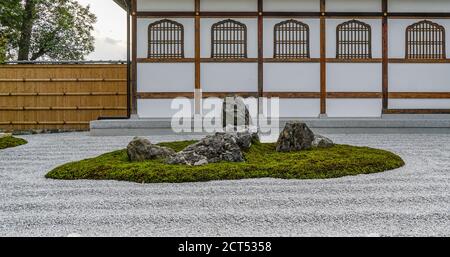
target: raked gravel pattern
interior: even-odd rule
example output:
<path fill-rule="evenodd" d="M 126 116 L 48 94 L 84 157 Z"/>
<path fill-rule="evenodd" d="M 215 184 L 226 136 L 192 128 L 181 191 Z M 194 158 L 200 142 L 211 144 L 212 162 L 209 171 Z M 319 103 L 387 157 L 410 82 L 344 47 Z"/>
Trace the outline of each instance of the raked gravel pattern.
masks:
<path fill-rule="evenodd" d="M 86 133 L 38 135 L 23 136 L 30 144 L 0 151 L 0 236 L 51 236 L 62 237 L 70 235 L 93 236 L 325 236 L 450 236 L 450 135 L 429 134 L 379 135 L 327 135 L 339 143 L 370 146 L 390 150 L 402 156 L 407 164 L 404 168 L 383 173 L 326 180 L 290 180 L 264 179 L 176 184 L 145 184 L 110 181 L 61 181 L 45 179 L 44 175 L 53 168 L 67 162 L 96 156 L 103 153 L 125 147 L 132 137 L 91 137 Z M 186 139 L 174 136 L 150 136 L 152 142 Z"/>

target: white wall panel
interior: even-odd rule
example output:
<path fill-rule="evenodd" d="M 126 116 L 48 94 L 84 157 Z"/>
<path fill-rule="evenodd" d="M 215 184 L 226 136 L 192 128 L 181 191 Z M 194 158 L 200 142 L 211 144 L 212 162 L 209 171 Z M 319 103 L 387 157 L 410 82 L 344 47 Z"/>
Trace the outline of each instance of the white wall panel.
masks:
<path fill-rule="evenodd" d="M 212 25 L 219 22 L 224 20 L 228 18 L 218 19 L 212 19 L 206 18 L 201 20 L 201 58 L 211 58 L 211 31 Z M 258 50 L 257 19 L 251 19 L 247 18 L 243 19 L 232 19 L 242 23 L 244 23 L 247 27 L 248 39 L 247 43 L 248 43 L 247 49 L 249 58 L 257 58 L 258 54 L 257 55 Z"/>
<path fill-rule="evenodd" d="M 389 35 L 388 33 L 389 41 L 389 58 L 405 58 L 406 51 L 405 53 L 406 28 L 411 25 L 421 20 L 415 19 L 390 19 L 389 22 Z M 447 57 L 450 57 L 450 47 L 447 42 L 450 42 L 450 20 L 446 19 L 432 19 L 430 20 L 441 25 L 445 28 L 446 32 L 447 52 Z"/>
<path fill-rule="evenodd" d="M 140 11 L 194 11 L 195 7 L 194 1 L 192 0 L 137 0 L 137 10 Z"/>
<path fill-rule="evenodd" d="M 288 20 L 288 18 L 284 19 L 276 19 L 268 18 L 264 20 L 264 58 L 273 58 L 274 52 L 274 26 L 279 23 Z M 302 22 L 308 25 L 310 30 L 310 52 L 311 58 L 320 58 L 320 19 L 295 19 Z"/>
<path fill-rule="evenodd" d="M 382 112 L 382 99 L 327 99 L 327 113 L 328 117 L 356 117 L 380 117 Z"/>
<path fill-rule="evenodd" d="M 152 23 L 162 19 L 155 19 L 139 18 L 137 21 L 137 58 L 148 58 L 148 26 Z M 184 18 L 170 19 L 182 24 L 184 28 L 184 49 L 186 58 L 194 58 L 195 54 L 195 32 L 194 19 Z"/>
<path fill-rule="evenodd" d="M 193 92 L 195 85 L 195 76 L 194 78 L 195 70 L 195 65 L 191 63 L 139 63 L 137 66 L 137 88 L 138 92 Z"/>
<path fill-rule="evenodd" d="M 257 63 L 205 63 L 201 65 L 201 81 L 203 92 L 257 92 Z"/>
<path fill-rule="evenodd" d="M 316 63 L 266 63 L 264 66 L 264 90 L 268 92 L 281 92 L 285 91 L 300 92 L 320 92 L 320 64 Z"/>
<path fill-rule="evenodd" d="M 382 88 L 382 64 L 374 63 L 369 64 L 365 63 L 329 63 L 327 66 L 327 90 L 331 92 L 381 92 Z"/>
<path fill-rule="evenodd" d="M 202 0 L 201 3 L 201 11 L 217 11 L 221 12 L 234 11 L 246 11 L 253 12 L 257 11 L 257 0 L 225 0 L 227 1 L 221 0 Z"/>
<path fill-rule="evenodd" d="M 390 99 L 389 102 L 389 108 L 394 109 L 450 109 L 450 99 Z"/>
<path fill-rule="evenodd" d="M 309 117 L 318 117 L 320 113 L 320 100 L 316 99 L 279 99 L 280 107 L 280 118 Z"/>
<path fill-rule="evenodd" d="M 372 30 L 372 52 L 373 58 L 382 58 L 382 24 L 381 20 L 377 19 L 358 19 L 358 20 L 370 25 Z M 327 29 L 326 27 L 327 35 L 327 58 L 336 58 L 336 30 L 338 25 L 349 20 L 345 19 L 328 19 L 326 23 Z"/>
<path fill-rule="evenodd" d="M 329 12 L 380 12 L 381 10 L 381 0 L 328 0 L 326 3 L 326 10 Z"/>
<path fill-rule="evenodd" d="M 392 92 L 450 92 L 450 64 L 389 64 L 389 90 Z"/>
<path fill-rule="evenodd" d="M 450 1 L 446 0 L 388 0 L 388 8 L 390 12 L 450 12 Z"/>
<path fill-rule="evenodd" d="M 276 12 L 281 11 L 279 12 L 287 11 L 310 12 L 319 12 L 320 10 L 320 1 L 318 0 L 264 0 L 264 11 L 271 11 Z"/>
<path fill-rule="evenodd" d="M 138 114 L 139 118 L 170 118 L 174 115 L 180 113 L 180 110 L 170 108 L 172 107 L 173 99 L 137 99 L 137 106 Z M 195 107 L 193 99 L 185 100 L 190 103 L 190 111 L 188 107 L 186 112 L 182 112 L 182 117 L 191 117 L 191 115 L 194 111 L 194 107 Z"/>

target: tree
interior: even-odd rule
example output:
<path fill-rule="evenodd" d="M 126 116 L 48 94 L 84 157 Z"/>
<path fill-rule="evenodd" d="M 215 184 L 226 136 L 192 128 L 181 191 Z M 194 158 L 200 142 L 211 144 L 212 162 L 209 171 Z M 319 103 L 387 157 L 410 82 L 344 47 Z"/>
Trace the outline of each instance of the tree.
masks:
<path fill-rule="evenodd" d="M 96 22 L 96 16 L 92 14 L 89 7 L 83 7 L 75 0 L 1 0 L 0 7 L 0 37 L 6 38 L 7 52 L 6 56 L 13 59 L 22 60 L 35 60 L 42 59 L 65 60 L 82 60 L 88 54 L 94 50 L 93 24 Z"/>

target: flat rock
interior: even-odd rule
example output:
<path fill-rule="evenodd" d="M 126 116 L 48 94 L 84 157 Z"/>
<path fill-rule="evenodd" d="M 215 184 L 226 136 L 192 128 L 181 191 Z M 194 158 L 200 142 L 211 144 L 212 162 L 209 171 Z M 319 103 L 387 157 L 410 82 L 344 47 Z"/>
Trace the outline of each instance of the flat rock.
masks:
<path fill-rule="evenodd" d="M 130 161 L 136 162 L 141 161 L 151 160 L 161 158 L 166 158 L 170 156 L 175 154 L 175 151 L 169 148 L 153 145 L 148 139 L 136 137 L 127 145 L 127 153 Z"/>
<path fill-rule="evenodd" d="M 326 148 L 334 146 L 334 142 L 330 139 L 321 135 L 315 135 L 314 142 L 313 140 L 312 145 L 313 147 L 322 148 Z"/>

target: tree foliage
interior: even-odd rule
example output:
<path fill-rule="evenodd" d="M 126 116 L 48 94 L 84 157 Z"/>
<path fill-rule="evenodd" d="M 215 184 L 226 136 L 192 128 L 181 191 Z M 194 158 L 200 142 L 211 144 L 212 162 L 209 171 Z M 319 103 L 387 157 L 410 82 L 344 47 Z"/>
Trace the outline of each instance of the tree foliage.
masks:
<path fill-rule="evenodd" d="M 88 54 L 94 50 L 93 24 L 96 22 L 96 16 L 90 12 L 89 7 L 83 7 L 75 0 L 0 0 L 0 38 L 4 38 L 6 46 L 6 58 L 10 59 L 27 60 L 52 59 L 55 60 L 82 60 Z"/>

